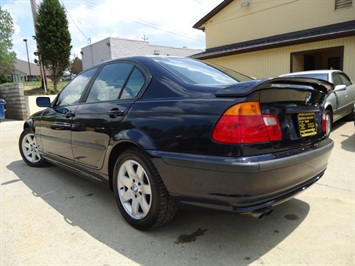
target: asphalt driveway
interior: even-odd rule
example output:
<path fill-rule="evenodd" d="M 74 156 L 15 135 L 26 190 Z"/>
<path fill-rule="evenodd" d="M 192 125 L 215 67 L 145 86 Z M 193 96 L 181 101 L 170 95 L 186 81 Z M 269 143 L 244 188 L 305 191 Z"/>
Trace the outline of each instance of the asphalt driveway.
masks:
<path fill-rule="evenodd" d="M 180 210 L 172 222 L 166 226 L 150 232 L 140 232 L 130 227 L 120 215 L 111 192 L 54 166 L 39 169 L 28 167 L 21 159 L 18 149 L 18 139 L 22 130 L 23 121 L 13 121 L 5 120 L 0 125 L 0 142 L 1 146 L 0 169 L 1 208 L 0 265 L 188 265 L 240 265 L 259 264 L 270 265 L 280 264 L 355 265 L 355 143 L 354 122 L 341 121 L 336 124 L 331 136 L 335 144 L 326 173 L 319 182 L 292 200 L 276 207 L 271 215 L 259 220 L 244 216 L 201 210 Z"/>

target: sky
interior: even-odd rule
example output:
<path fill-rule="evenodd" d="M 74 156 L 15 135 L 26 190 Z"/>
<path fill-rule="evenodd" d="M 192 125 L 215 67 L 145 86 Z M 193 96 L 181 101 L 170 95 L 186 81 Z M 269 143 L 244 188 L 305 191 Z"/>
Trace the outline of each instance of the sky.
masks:
<path fill-rule="evenodd" d="M 69 25 L 69 30 L 71 35 L 73 48 L 71 54 L 71 59 L 77 56 L 81 58 L 80 54 L 81 48 L 109 37 L 142 40 L 145 38 L 151 45 L 157 45 L 175 47 L 184 47 L 200 49 L 205 49 L 205 35 L 201 30 L 193 29 L 193 25 L 201 19 L 222 2 L 224 0 L 59 0 L 60 4 L 65 8 Z M 0 0 L 1 8 L 7 10 L 13 18 L 15 32 L 12 37 L 13 45 L 13 49 L 16 53 L 18 59 L 27 60 L 26 43 L 22 40 L 27 39 L 28 52 L 31 63 L 35 58 L 34 53 L 36 49 L 36 44 L 32 36 L 34 36 L 34 26 L 30 0 Z M 38 6 L 43 0 L 36 0 Z"/>

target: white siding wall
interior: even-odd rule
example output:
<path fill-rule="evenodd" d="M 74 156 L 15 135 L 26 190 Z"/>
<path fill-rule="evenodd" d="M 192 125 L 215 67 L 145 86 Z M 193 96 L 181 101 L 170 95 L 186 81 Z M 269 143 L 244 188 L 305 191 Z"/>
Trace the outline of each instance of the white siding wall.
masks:
<path fill-rule="evenodd" d="M 82 48 L 82 56 L 83 68 L 84 70 L 92 66 L 111 59 L 126 57 L 130 56 L 147 55 L 160 55 L 179 56 L 186 57 L 198 53 L 202 52 L 203 50 L 184 48 L 179 48 L 163 46 L 151 45 L 146 41 L 115 38 L 106 38 L 106 39 Z"/>

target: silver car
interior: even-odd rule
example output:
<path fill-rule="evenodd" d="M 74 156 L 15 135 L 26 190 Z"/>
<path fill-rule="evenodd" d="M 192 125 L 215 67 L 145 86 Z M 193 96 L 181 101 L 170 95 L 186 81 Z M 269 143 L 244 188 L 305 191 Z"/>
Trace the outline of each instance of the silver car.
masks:
<path fill-rule="evenodd" d="M 325 114 L 327 123 L 327 135 L 329 135 L 332 127 L 332 123 L 344 117 L 349 117 L 349 119 L 354 119 L 355 107 L 355 85 L 353 81 L 343 72 L 339 70 L 315 70 L 313 71 L 309 71 L 297 72 L 286 74 L 280 76 L 289 76 L 306 77 L 319 79 L 327 81 L 334 84 L 334 90 L 327 98 L 325 109 L 326 110 Z"/>

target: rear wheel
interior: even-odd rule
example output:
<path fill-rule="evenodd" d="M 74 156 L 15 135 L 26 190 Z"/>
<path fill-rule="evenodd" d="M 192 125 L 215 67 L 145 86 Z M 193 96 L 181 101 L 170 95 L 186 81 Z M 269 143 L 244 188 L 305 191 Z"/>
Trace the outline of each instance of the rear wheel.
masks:
<path fill-rule="evenodd" d="M 148 156 L 141 150 L 135 148 L 131 148 L 123 152 L 116 162 L 114 172 L 113 185 L 116 201 L 120 211 L 125 220 L 134 227 L 141 230 L 151 229 L 163 225 L 171 220 L 174 216 L 176 212 L 176 208 L 175 204 L 170 197 L 157 171 Z"/>
<path fill-rule="evenodd" d="M 326 127 L 326 132 L 327 136 L 329 136 L 332 128 L 332 124 L 333 120 L 331 111 L 328 108 L 325 113 Z"/>
<path fill-rule="evenodd" d="M 41 157 L 38 151 L 38 148 L 34 134 L 30 128 L 26 128 L 21 134 L 19 140 L 19 147 L 20 153 L 23 159 L 26 163 L 27 164 L 32 167 L 39 167 L 47 165 L 47 161 Z"/>

